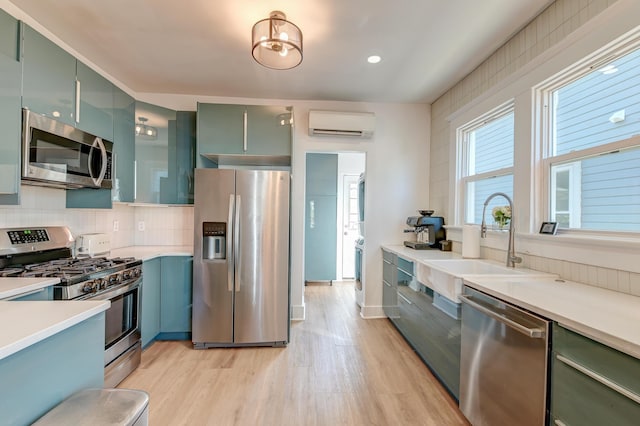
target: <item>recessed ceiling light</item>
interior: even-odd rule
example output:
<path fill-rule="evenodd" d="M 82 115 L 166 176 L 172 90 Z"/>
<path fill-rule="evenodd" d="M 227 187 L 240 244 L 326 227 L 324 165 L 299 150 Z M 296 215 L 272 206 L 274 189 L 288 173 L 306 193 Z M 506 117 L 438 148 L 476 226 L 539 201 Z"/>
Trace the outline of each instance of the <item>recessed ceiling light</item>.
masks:
<path fill-rule="evenodd" d="M 381 57 L 377 55 L 372 55 L 367 58 L 367 61 L 372 64 L 375 64 L 380 62 L 381 61 Z"/>
<path fill-rule="evenodd" d="M 617 68 L 614 64 L 610 64 L 604 67 L 599 70 L 602 74 L 607 75 L 615 73 L 619 70 Z"/>

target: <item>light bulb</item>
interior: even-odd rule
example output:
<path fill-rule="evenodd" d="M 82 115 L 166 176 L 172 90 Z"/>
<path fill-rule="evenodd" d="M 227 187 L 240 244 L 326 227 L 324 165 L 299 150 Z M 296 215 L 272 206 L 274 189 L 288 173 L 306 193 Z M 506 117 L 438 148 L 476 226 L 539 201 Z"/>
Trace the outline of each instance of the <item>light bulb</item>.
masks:
<path fill-rule="evenodd" d="M 261 42 L 261 46 L 264 47 L 268 47 L 268 44 L 266 42 L 267 38 L 266 36 L 262 36 L 260 39 Z"/>
<path fill-rule="evenodd" d="M 147 129 L 146 133 L 148 136 L 152 136 L 153 135 L 153 131 L 151 129 Z"/>
<path fill-rule="evenodd" d="M 279 53 L 279 55 L 283 57 L 287 56 L 288 52 L 288 49 L 284 46 L 282 46 L 282 48 Z"/>
<path fill-rule="evenodd" d="M 279 36 L 280 40 L 284 41 L 288 41 L 288 34 L 285 32 L 281 32 Z"/>

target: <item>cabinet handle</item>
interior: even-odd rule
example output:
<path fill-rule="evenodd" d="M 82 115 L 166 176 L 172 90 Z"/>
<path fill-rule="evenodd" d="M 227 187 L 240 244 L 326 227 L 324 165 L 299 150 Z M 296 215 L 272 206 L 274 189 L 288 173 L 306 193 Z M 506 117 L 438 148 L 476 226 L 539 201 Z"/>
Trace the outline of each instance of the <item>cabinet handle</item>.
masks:
<path fill-rule="evenodd" d="M 4 299 L 1 300 L 6 301 L 17 299 L 20 298 L 39 293 L 43 292 L 47 289 L 45 288 L 47 287 L 39 289 L 33 290 L 23 293 Z"/>
<path fill-rule="evenodd" d="M 565 426 L 567 425 L 563 422 L 557 419 L 553 421 L 556 426 Z"/>
<path fill-rule="evenodd" d="M 75 102 L 75 121 L 76 123 L 80 123 L 80 101 L 81 87 L 81 83 L 80 81 L 76 79 L 76 83 Z"/>
<path fill-rule="evenodd" d="M 407 298 L 399 292 L 397 293 L 400 298 L 404 300 L 407 304 L 412 305 L 413 303 Z"/>
<path fill-rule="evenodd" d="M 578 371 L 614 391 L 624 396 L 638 404 L 640 404 L 640 395 L 636 394 L 613 382 L 607 378 L 589 369 L 562 355 L 556 354 L 556 359 L 568 366 Z"/>
<path fill-rule="evenodd" d="M 241 278 L 242 264 L 241 265 L 242 258 L 240 257 L 241 251 L 241 247 L 240 247 L 242 227 L 240 225 L 241 196 L 242 195 L 236 195 L 235 208 L 235 217 L 234 224 L 235 228 L 234 239 L 234 252 L 235 274 L 235 291 L 238 292 L 240 291 Z"/>
<path fill-rule="evenodd" d="M 134 189 L 134 202 L 137 201 L 137 160 L 134 160 L 134 183 L 133 181 Z"/>
<path fill-rule="evenodd" d="M 243 114 L 243 151 L 245 152 L 248 150 L 247 133 L 248 115 L 246 109 Z"/>
<path fill-rule="evenodd" d="M 531 338 L 535 339 L 539 338 L 544 339 L 546 336 L 545 330 L 538 328 L 530 328 L 508 318 L 500 313 L 494 311 L 487 307 L 481 305 L 472 300 L 468 295 L 459 295 L 459 298 L 462 303 L 466 304 L 487 316 L 488 316 L 499 322 L 504 324 L 513 329 Z"/>

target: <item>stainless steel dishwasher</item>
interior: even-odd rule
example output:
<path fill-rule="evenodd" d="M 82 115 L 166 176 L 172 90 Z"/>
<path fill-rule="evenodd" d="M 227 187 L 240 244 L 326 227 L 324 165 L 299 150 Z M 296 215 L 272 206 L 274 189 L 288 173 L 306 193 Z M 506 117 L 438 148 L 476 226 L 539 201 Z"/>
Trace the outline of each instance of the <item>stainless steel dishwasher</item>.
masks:
<path fill-rule="evenodd" d="M 527 425 L 544 425 L 547 417 L 547 376 L 550 321 L 537 316 L 488 295 L 465 286 L 460 299 L 462 303 L 460 393 L 460 409 L 474 426 Z"/>

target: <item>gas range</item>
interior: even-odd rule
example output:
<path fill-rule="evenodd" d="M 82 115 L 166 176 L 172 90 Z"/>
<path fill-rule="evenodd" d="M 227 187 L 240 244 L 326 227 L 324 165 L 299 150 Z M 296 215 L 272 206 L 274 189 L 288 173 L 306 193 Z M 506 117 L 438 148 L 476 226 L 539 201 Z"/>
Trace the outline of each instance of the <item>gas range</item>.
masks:
<path fill-rule="evenodd" d="M 114 287 L 139 278 L 141 274 L 141 260 L 133 258 L 117 258 L 95 257 L 73 258 L 72 253 L 73 239 L 69 230 L 65 227 L 41 227 L 37 228 L 20 228 L 0 229 L 0 277 L 59 277 L 60 283 L 54 286 L 54 300 L 88 299 L 110 290 Z"/>

